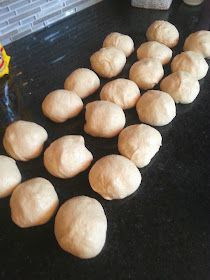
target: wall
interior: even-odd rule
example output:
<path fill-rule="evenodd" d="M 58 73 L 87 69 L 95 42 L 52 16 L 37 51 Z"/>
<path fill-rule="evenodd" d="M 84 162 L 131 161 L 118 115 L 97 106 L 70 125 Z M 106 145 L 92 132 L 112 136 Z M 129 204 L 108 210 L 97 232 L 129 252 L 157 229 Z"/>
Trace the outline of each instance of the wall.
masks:
<path fill-rule="evenodd" d="M 103 0 L 0 0 L 0 41 L 4 46 L 27 35 L 36 31 L 40 30 L 45 27 L 55 22 L 75 13 L 92 5 Z"/>

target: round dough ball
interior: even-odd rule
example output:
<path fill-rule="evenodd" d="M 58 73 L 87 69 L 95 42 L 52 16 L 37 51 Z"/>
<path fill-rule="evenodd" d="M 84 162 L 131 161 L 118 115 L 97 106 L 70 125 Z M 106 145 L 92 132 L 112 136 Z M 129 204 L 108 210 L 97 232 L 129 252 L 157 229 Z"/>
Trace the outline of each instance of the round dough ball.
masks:
<path fill-rule="evenodd" d="M 201 54 L 191 51 L 185 51 L 187 52 L 183 52 L 174 57 L 173 61 L 172 59 L 171 68 L 172 72 L 183 71 L 189 72 L 192 76 L 198 80 L 199 80 L 205 77 L 207 73 L 208 69 L 208 65 L 207 63 Z"/>
<path fill-rule="evenodd" d="M 11 158 L 3 155 L 0 155 L 0 198 L 2 198 L 10 195 L 15 188 L 21 181 L 21 175 L 19 170 L 14 159 Z"/>
<path fill-rule="evenodd" d="M 189 35 L 185 41 L 184 46 L 184 50 L 187 51 L 192 51 L 200 53 L 204 58 L 210 58 L 210 31 L 202 30 L 203 31 L 198 31 Z"/>
<path fill-rule="evenodd" d="M 119 136 L 118 141 L 118 149 L 121 154 L 131 160 L 137 167 L 141 168 L 149 164 L 151 160 L 154 156 L 159 150 L 162 143 L 162 138 L 160 133 L 155 129 L 148 125 L 142 124 L 133 125 L 129 126 L 122 130 Z"/>
<path fill-rule="evenodd" d="M 138 169 L 133 162 L 126 158 L 120 155 L 109 155 L 103 157 L 96 162 L 91 169 L 89 173 L 89 181 L 91 186 L 94 191 L 100 194 L 103 198 L 108 200 L 117 199 L 122 199 L 130 195 L 135 192 L 138 188 L 141 182 L 141 175 Z"/>
<path fill-rule="evenodd" d="M 139 118 L 142 122 L 155 126 L 162 126 L 167 124 L 171 122 L 176 115 L 176 107 L 173 98 L 168 94 L 164 92 L 157 90 L 149 90 L 140 98 L 138 102 L 136 107 Z"/>
<path fill-rule="evenodd" d="M 13 123 L 8 126 L 5 132 L 3 140 L 3 144 L 6 151 L 10 156 L 17 160 L 23 161 L 27 161 L 35 158 L 39 156 L 42 152 L 44 143 L 48 137 L 47 131 L 41 126 L 33 122 L 24 121 L 20 120 Z"/>
<path fill-rule="evenodd" d="M 100 253 L 104 246 L 106 238 L 107 224 L 107 220 L 103 208 L 99 202 L 95 199 L 85 196 L 77 196 L 66 201 L 60 208 L 56 216 L 55 221 L 55 225 L 54 229 L 56 238 L 61 248 L 66 251 L 73 255 L 83 259 L 87 259 L 92 258 L 96 256 Z"/>
<path fill-rule="evenodd" d="M 125 115 L 122 109 L 117 105 L 111 102 L 107 101 L 93 101 L 95 102 L 88 103 L 86 106 L 86 111 L 85 116 L 86 122 L 84 128 L 85 132 L 93 136 L 98 137 L 111 138 L 119 134 L 119 133 L 123 128 L 126 122 Z"/>
<path fill-rule="evenodd" d="M 93 54 L 90 58 L 90 61 L 92 69 L 99 75 L 106 78 L 111 78 L 118 75 L 122 70 L 126 62 L 126 57 L 123 51 L 120 50 L 114 47 L 110 47 L 108 48 L 102 48 L 98 51 Z"/>
<path fill-rule="evenodd" d="M 137 57 L 138 59 L 147 58 L 152 58 L 160 60 L 161 64 L 163 65 L 168 64 L 172 57 L 172 50 L 165 45 L 161 43 L 154 41 L 149 41 L 151 42 L 146 42 L 140 45 L 140 46 L 137 50 Z"/>
<path fill-rule="evenodd" d="M 179 33 L 176 27 L 172 24 L 166 21 L 162 20 L 157 20 L 152 23 L 147 30 L 146 35 L 148 41 L 156 41 L 161 43 L 171 48 L 175 47 L 178 43 L 179 39 Z"/>
<path fill-rule="evenodd" d="M 68 135 L 60 138 L 51 143 L 49 147 L 45 150 L 44 155 L 44 165 L 50 174 L 56 177 L 63 178 L 71 178 L 82 172 L 88 168 L 92 161 L 93 157 L 91 153 L 85 146 L 84 138 L 79 135 Z"/>
<path fill-rule="evenodd" d="M 82 99 L 96 92 L 96 91 L 100 86 L 100 81 L 96 73 L 89 69 L 85 68 L 78 68 L 69 75 L 66 79 L 64 84 L 64 88 L 67 90 L 75 92 Z"/>
<path fill-rule="evenodd" d="M 197 96 L 200 90 L 200 86 L 198 81 L 189 73 L 184 71 L 179 71 L 173 73 L 166 77 L 161 81 L 160 88 L 161 90 L 170 94 L 176 103 L 188 104 L 194 101 L 194 100 Z"/>
<path fill-rule="evenodd" d="M 28 180 L 17 186 L 12 194 L 10 201 L 11 215 L 13 222 L 21 228 L 25 228 L 44 224 L 48 222 L 55 212 L 58 206 L 59 202 L 57 194 L 52 184 L 47 180 L 39 177 Z"/>
<path fill-rule="evenodd" d="M 65 122 L 65 121 L 78 115 L 81 111 L 83 107 L 83 103 L 81 99 L 76 93 L 65 90 L 56 90 L 48 94 L 45 98 L 42 104 L 42 110 L 45 116 L 46 116 L 53 121 L 59 123 Z"/>
<path fill-rule="evenodd" d="M 101 100 L 106 100 L 114 103 L 121 107 L 123 109 L 129 109 L 135 106 L 140 96 L 140 91 L 137 85 L 132 81 L 127 79 L 120 78 L 109 82 L 105 84 L 100 93 L 100 96 Z"/>
<path fill-rule="evenodd" d="M 132 38 L 127 35 L 122 34 L 117 32 L 112 32 L 114 33 L 110 33 L 105 39 L 103 43 L 103 47 L 115 47 L 118 49 L 119 49 L 125 53 L 126 57 L 130 56 L 131 54 L 134 50 L 134 43 L 132 39 Z"/>
<path fill-rule="evenodd" d="M 164 71 L 161 63 L 159 60 L 152 58 L 145 58 L 133 64 L 130 70 L 129 75 L 130 80 L 134 81 L 138 86 L 138 87 L 146 90 L 147 89 L 152 89 L 162 78 L 164 74 Z"/>

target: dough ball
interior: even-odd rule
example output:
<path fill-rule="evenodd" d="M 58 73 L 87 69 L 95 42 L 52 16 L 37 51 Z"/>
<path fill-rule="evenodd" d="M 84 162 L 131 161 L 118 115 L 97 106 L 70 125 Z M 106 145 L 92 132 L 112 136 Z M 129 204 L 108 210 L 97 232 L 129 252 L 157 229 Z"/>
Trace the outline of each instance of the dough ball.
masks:
<path fill-rule="evenodd" d="M 187 52 L 183 52 L 174 57 L 173 61 L 172 59 L 171 68 L 172 72 L 183 71 L 189 72 L 192 76 L 198 80 L 199 80 L 205 77 L 207 73 L 208 69 L 208 65 L 207 63 L 201 54 L 191 51 L 185 51 Z"/>
<path fill-rule="evenodd" d="M 100 253 L 104 246 L 106 238 L 107 225 L 107 221 L 106 216 L 102 207 L 100 203 L 95 199 L 85 196 L 77 196 L 66 201 L 60 208 L 56 216 L 55 221 L 55 225 L 54 229 L 56 238 L 61 248 L 66 251 L 73 255 L 83 259 L 87 259 L 92 258 L 96 256 Z"/>
<path fill-rule="evenodd" d="M 20 227 L 24 228 L 41 225 L 47 223 L 56 211 L 59 202 L 57 194 L 52 184 L 47 180 L 39 177 L 28 180 L 17 186 L 12 194 L 10 201 L 11 215 L 13 222 Z"/>
<path fill-rule="evenodd" d="M 203 31 L 198 31 L 189 35 L 185 41 L 184 46 L 184 50 L 187 51 L 192 51 L 200 53 L 204 58 L 210 58 L 210 31 L 202 30 Z"/>
<path fill-rule="evenodd" d="M 157 90 L 149 90 L 140 98 L 138 102 L 136 107 L 139 118 L 142 122 L 155 126 L 162 126 L 167 124 L 171 122 L 176 115 L 176 109 L 174 101 L 172 97 L 168 94 L 164 92 Z"/>
<path fill-rule="evenodd" d="M 86 111 L 85 116 L 86 122 L 84 128 L 85 132 L 93 136 L 98 137 L 111 138 L 119 134 L 119 133 L 123 128 L 126 122 L 125 115 L 122 109 L 117 105 L 111 102 L 107 101 L 95 101 L 86 105 Z"/>
<path fill-rule="evenodd" d="M 161 63 L 159 60 L 151 58 L 145 58 L 133 64 L 130 70 L 129 75 L 130 80 L 134 81 L 138 86 L 138 87 L 146 90 L 147 89 L 152 89 L 162 78 L 164 74 L 164 71 Z"/>
<path fill-rule="evenodd" d="M 63 178 L 69 178 L 73 177 L 87 169 L 91 163 L 93 157 L 91 153 L 85 146 L 84 138 L 79 135 L 68 135 L 60 138 L 51 143 L 49 147 L 46 150 L 44 154 L 44 165 L 50 174 L 56 177 Z"/>
<path fill-rule="evenodd" d="M 142 124 L 133 125 L 129 126 L 122 130 L 119 136 L 118 141 L 118 149 L 121 154 L 131 160 L 137 167 L 141 168 L 149 164 L 154 155 L 158 152 L 162 142 L 162 138 L 160 133 L 155 129 L 148 125 Z"/>
<path fill-rule="evenodd" d="M 198 81 L 189 73 L 184 71 L 179 71 L 173 73 L 166 77 L 161 81 L 160 88 L 161 90 L 170 94 L 176 103 L 188 104 L 194 101 L 194 100 L 197 96 L 200 90 L 200 86 Z"/>
<path fill-rule="evenodd" d="M 65 121 L 78 115 L 81 111 L 83 107 L 83 103 L 81 99 L 76 93 L 65 90 L 55 90 L 47 95 L 44 100 L 42 104 L 42 110 L 45 116 L 46 116 L 53 121 L 59 123 L 65 122 Z"/>
<path fill-rule="evenodd" d="M 110 47 L 108 48 L 102 48 L 91 56 L 90 61 L 92 69 L 101 76 L 107 78 L 111 78 L 118 75 L 122 70 L 126 62 L 126 57 L 123 51 L 120 50 L 114 47 Z"/>
<path fill-rule="evenodd" d="M 3 155 L 0 155 L 0 198 L 2 198 L 10 195 L 14 189 L 21 181 L 21 175 L 19 170 L 14 159 L 11 158 Z"/>
<path fill-rule="evenodd" d="M 131 54 L 134 50 L 134 43 L 132 39 L 132 38 L 127 35 L 122 34 L 117 32 L 112 32 L 114 33 L 110 33 L 105 39 L 103 43 L 103 47 L 114 47 L 123 51 L 126 56 L 127 57 L 131 55 Z"/>
<path fill-rule="evenodd" d="M 140 91 L 137 85 L 132 81 L 127 79 L 120 78 L 109 82 L 105 84 L 100 93 L 100 96 L 101 100 L 106 100 L 114 103 L 121 107 L 123 109 L 129 109 L 135 106 L 140 96 Z"/>
<path fill-rule="evenodd" d="M 12 157 L 17 160 L 26 161 L 33 159 L 39 156 L 42 152 L 44 143 L 48 137 L 47 131 L 41 126 L 33 122 L 24 121 L 20 120 L 13 123 L 8 126 L 5 132 L 3 140 L 3 144 L 6 151 Z"/>
<path fill-rule="evenodd" d="M 167 64 L 171 60 L 172 54 L 172 50 L 165 45 L 161 43 L 154 41 L 149 41 L 151 42 L 146 42 L 140 45 L 140 46 L 137 50 L 137 55 L 138 59 L 147 58 L 151 58 L 158 59 L 163 65 Z"/>
<path fill-rule="evenodd" d="M 89 173 L 89 181 L 91 186 L 94 191 L 100 194 L 103 198 L 108 200 L 117 199 L 122 199 L 130 195 L 135 192 L 138 188 L 141 182 L 141 175 L 138 169 L 133 162 L 126 158 L 120 155 L 109 155 L 103 157 L 96 162 L 91 169 Z"/>
<path fill-rule="evenodd" d="M 97 91 L 97 90 L 100 86 L 100 81 L 96 73 L 89 69 L 85 68 L 78 68 L 69 75 L 66 79 L 64 84 L 64 88 L 67 90 L 75 92 L 79 97 L 83 99 Z"/>
<path fill-rule="evenodd" d="M 157 20 L 152 23 L 147 30 L 146 35 L 148 41 L 156 41 L 161 43 L 171 48 L 175 47 L 178 43 L 179 39 L 179 33 L 176 27 L 172 24 L 166 21 L 162 20 Z"/>

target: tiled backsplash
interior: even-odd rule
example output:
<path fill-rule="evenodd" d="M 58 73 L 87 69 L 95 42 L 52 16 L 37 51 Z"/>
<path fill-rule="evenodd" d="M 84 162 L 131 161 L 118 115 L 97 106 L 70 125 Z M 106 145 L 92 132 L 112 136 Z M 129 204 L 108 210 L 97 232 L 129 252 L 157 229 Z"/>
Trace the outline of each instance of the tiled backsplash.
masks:
<path fill-rule="evenodd" d="M 39 30 L 53 23 L 66 17 L 90 6 L 103 0 L 0 0 L 0 42 L 4 45 L 6 45 L 29 34 Z"/>

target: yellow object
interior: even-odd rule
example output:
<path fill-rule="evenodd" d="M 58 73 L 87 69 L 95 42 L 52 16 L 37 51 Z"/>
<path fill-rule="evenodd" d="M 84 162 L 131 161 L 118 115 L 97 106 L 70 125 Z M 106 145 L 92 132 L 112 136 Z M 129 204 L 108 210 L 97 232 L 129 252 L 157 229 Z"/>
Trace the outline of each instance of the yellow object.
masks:
<path fill-rule="evenodd" d="M 0 78 L 7 74 L 9 74 L 9 68 L 10 56 L 7 55 L 5 50 L 3 46 L 0 43 Z"/>

